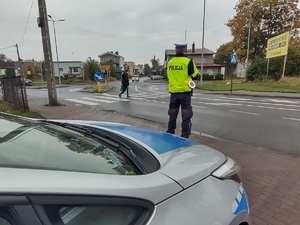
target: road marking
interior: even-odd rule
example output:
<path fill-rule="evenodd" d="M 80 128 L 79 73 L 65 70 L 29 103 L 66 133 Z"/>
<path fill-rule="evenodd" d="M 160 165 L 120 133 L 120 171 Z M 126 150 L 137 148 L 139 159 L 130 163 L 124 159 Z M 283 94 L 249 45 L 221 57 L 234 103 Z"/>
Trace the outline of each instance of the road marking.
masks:
<path fill-rule="evenodd" d="M 266 99 L 273 102 L 282 103 L 299 103 L 297 102 L 288 100 L 278 99 Z"/>
<path fill-rule="evenodd" d="M 139 90 L 137 85 L 135 85 L 135 90 L 138 92 L 143 92 Z"/>
<path fill-rule="evenodd" d="M 229 110 L 232 112 L 245 114 L 254 115 L 260 115 L 258 113 L 254 113 L 242 111 L 233 110 Z"/>
<path fill-rule="evenodd" d="M 128 99 L 124 99 L 120 98 L 117 96 L 113 97 L 105 96 L 100 95 L 102 96 L 96 95 L 96 98 L 105 99 L 110 100 L 114 100 L 114 102 L 117 101 L 130 101 Z"/>
<path fill-rule="evenodd" d="M 207 108 L 209 107 L 201 106 L 194 105 L 191 107 L 196 108 Z"/>
<path fill-rule="evenodd" d="M 300 123 L 300 119 L 295 118 L 291 118 L 283 117 L 283 119 L 288 120 L 299 121 Z"/>
<path fill-rule="evenodd" d="M 250 101 L 254 99 L 240 98 L 233 98 L 223 97 L 219 97 L 222 98 L 236 100 L 246 101 Z"/>
<path fill-rule="evenodd" d="M 78 103 L 86 105 L 95 106 L 100 104 L 98 103 L 96 103 L 82 100 L 78 99 L 65 99 L 65 100 Z"/>
<path fill-rule="evenodd" d="M 280 103 L 270 103 L 262 102 L 256 101 L 258 102 L 249 101 L 247 102 L 238 100 L 234 102 L 237 104 L 238 103 L 248 103 L 252 104 L 265 105 L 280 106 L 289 107 L 300 107 L 300 105 L 288 105 Z M 216 101 L 220 101 L 218 100 L 225 102 L 231 102 L 234 100 L 230 99 L 217 99 L 203 98 L 199 98 L 197 99 L 205 100 Z M 299 102 L 292 102 L 290 103 L 296 104 Z"/>
<path fill-rule="evenodd" d="M 83 97 L 82 99 L 93 101 L 107 103 L 111 103 L 116 102 L 116 100 L 114 101 L 102 99 L 93 98 L 87 97 Z"/>
<path fill-rule="evenodd" d="M 300 111 L 299 109 L 295 109 L 281 108 L 272 107 L 262 106 L 247 105 L 244 105 L 250 107 L 254 107 L 266 109 L 274 109 L 279 110 L 294 111 Z"/>
<path fill-rule="evenodd" d="M 71 92 L 76 92 L 82 90 L 84 88 L 78 88 L 74 89 L 70 89 Z"/>
<path fill-rule="evenodd" d="M 229 103 L 205 103 L 203 104 L 212 105 L 227 106 L 240 106 L 243 104 Z"/>

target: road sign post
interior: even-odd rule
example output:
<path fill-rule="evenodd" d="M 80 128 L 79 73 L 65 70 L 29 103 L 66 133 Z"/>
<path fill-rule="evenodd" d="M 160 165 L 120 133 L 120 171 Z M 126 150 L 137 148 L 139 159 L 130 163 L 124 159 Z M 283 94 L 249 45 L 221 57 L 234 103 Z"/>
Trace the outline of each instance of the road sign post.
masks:
<path fill-rule="evenodd" d="M 108 84 L 109 74 L 110 76 L 109 71 L 111 66 L 109 64 L 105 64 L 107 65 L 104 65 L 105 71 L 106 69 L 107 75 L 105 81 L 105 85 L 107 85 Z"/>
<path fill-rule="evenodd" d="M 94 79 L 97 83 L 97 91 L 100 92 L 101 90 L 101 86 L 100 82 L 102 81 L 103 77 L 102 73 L 98 72 L 97 71 L 94 75 Z"/>
<path fill-rule="evenodd" d="M 237 63 L 237 57 L 236 53 L 232 53 L 234 54 L 231 54 L 231 65 L 236 65 Z M 233 66 L 231 66 L 231 71 L 232 69 L 231 74 L 231 83 L 230 81 L 231 85 L 231 93 L 232 95 L 232 91 L 233 87 L 232 89 L 233 77 Z"/>
<path fill-rule="evenodd" d="M 100 92 L 101 90 L 101 86 L 100 82 L 97 82 L 97 91 Z"/>

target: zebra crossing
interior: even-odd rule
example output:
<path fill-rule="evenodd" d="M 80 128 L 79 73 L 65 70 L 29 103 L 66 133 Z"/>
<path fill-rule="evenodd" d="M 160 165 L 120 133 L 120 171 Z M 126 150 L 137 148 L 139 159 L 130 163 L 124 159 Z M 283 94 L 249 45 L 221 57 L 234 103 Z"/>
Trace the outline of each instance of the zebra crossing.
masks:
<path fill-rule="evenodd" d="M 109 104 L 119 102 L 128 102 L 132 100 L 148 101 L 166 103 L 169 97 L 169 93 L 163 92 L 158 92 L 151 94 L 145 92 L 141 92 L 136 94 L 130 95 L 130 99 L 124 98 L 119 98 L 119 96 L 106 93 L 100 94 L 102 95 L 96 94 L 91 97 L 70 98 L 64 100 L 72 102 L 76 104 L 83 105 L 94 106 L 99 105 L 103 103 Z M 166 101 L 159 100 L 159 101 L 156 99 L 166 99 Z"/>
<path fill-rule="evenodd" d="M 225 96 L 207 97 L 199 93 L 195 93 L 193 97 L 193 107 L 202 109 L 214 107 L 223 107 L 230 108 L 233 112 L 238 113 L 244 113 L 237 108 L 241 107 L 245 108 L 252 109 L 253 115 L 257 112 L 253 109 L 261 109 L 276 110 L 300 112 L 300 101 L 295 100 L 279 99 L 261 99 L 247 98 L 233 97 Z M 169 104 L 169 98 L 170 94 L 166 92 L 154 92 L 156 93 L 139 92 L 131 95 L 128 100 L 125 96 L 121 98 L 116 94 L 107 94 L 109 93 L 97 94 L 90 96 L 64 99 L 64 100 L 80 105 L 95 106 L 103 104 L 109 104 L 121 102 L 138 101 L 157 103 L 164 104 Z"/>

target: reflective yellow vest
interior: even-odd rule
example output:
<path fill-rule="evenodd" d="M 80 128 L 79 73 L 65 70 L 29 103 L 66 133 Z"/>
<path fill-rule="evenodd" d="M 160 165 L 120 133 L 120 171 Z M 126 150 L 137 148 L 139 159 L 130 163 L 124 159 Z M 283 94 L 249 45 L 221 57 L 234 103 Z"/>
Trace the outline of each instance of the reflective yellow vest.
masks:
<path fill-rule="evenodd" d="M 198 74 L 198 70 L 195 65 L 195 63 L 193 63 L 194 69 L 194 73 L 189 76 L 188 73 L 188 66 L 190 59 L 186 57 L 173 57 L 168 63 L 167 67 L 167 71 L 169 82 L 169 92 L 172 93 L 189 92 L 192 90 L 189 86 L 188 84 L 191 78 L 190 76 L 194 77 Z"/>

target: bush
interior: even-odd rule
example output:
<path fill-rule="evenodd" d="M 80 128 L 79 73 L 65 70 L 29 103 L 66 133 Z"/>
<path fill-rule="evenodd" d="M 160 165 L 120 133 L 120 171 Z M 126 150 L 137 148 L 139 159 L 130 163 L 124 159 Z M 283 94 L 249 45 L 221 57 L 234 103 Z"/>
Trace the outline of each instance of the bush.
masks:
<path fill-rule="evenodd" d="M 5 72 L 6 76 L 9 77 L 16 77 L 15 69 L 13 68 L 7 68 Z"/>
<path fill-rule="evenodd" d="M 254 81 L 255 80 L 255 76 L 251 75 L 247 75 L 246 77 L 246 81 Z"/>
<path fill-rule="evenodd" d="M 252 64 L 253 65 L 249 66 L 246 72 L 246 79 L 250 81 L 257 80 L 261 81 L 265 79 L 272 79 L 277 81 L 281 78 L 281 74 L 283 69 L 283 57 L 278 57 L 273 59 L 269 59 L 269 67 L 267 72 L 267 59 L 263 58 L 256 58 Z"/>
<path fill-rule="evenodd" d="M 221 74 L 213 75 L 203 74 L 203 79 L 204 81 L 215 80 L 223 80 L 224 78 L 225 77 Z"/>

